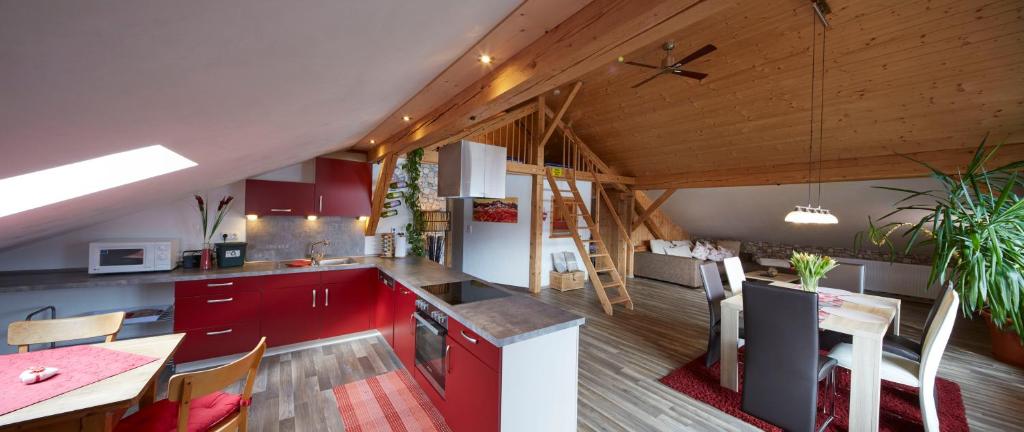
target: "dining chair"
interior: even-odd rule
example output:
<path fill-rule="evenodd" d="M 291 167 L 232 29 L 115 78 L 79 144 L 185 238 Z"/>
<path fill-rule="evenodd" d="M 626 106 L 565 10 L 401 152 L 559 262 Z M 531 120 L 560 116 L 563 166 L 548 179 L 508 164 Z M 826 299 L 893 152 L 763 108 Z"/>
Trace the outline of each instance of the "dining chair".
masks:
<path fill-rule="evenodd" d="M 746 281 L 743 291 L 743 309 L 746 332 L 743 367 L 742 410 L 787 431 L 815 431 L 818 414 L 818 391 L 820 382 L 824 380 L 826 389 L 831 392 L 831 402 L 824 411 L 826 415 L 817 431 L 825 430 L 834 418 L 836 394 L 835 368 L 837 361 L 819 354 L 818 327 L 818 298 L 816 293 Z"/>
<path fill-rule="evenodd" d="M 708 262 L 700 265 L 700 273 L 705 289 L 706 297 L 708 305 L 709 315 L 708 344 L 706 352 L 705 363 L 706 367 L 710 367 L 719 361 L 720 355 L 721 311 L 721 303 L 726 297 L 721 278 L 716 262 Z M 744 338 L 743 327 L 739 328 L 739 338 Z"/>
<path fill-rule="evenodd" d="M 259 341 L 255 348 L 243 357 L 229 364 L 208 370 L 178 374 L 171 377 L 168 384 L 167 399 L 154 403 L 123 419 L 116 425 L 115 432 L 140 431 L 162 431 L 175 430 L 179 432 L 208 431 L 247 431 L 248 411 L 259 366 L 266 349 L 266 337 Z M 222 390 L 244 378 L 244 384 L 241 394 L 231 394 Z"/>
<path fill-rule="evenodd" d="M 732 295 L 738 294 L 742 292 L 742 284 L 746 279 L 740 258 L 738 257 L 730 257 L 724 259 L 723 262 Z"/>
<path fill-rule="evenodd" d="M 924 336 L 922 347 L 922 355 L 919 363 L 894 354 L 882 351 L 881 379 L 913 387 L 919 388 L 919 402 L 923 421 L 926 431 L 940 431 L 935 396 L 935 381 L 938 367 L 947 345 L 955 322 L 956 309 L 959 304 L 959 296 L 955 290 L 947 289 L 941 299 L 937 300 L 939 306 L 934 317 L 934 321 Z M 853 345 L 842 343 L 833 348 L 829 356 L 837 361 L 839 366 L 849 369 L 853 362 Z"/>
<path fill-rule="evenodd" d="M 883 351 L 892 354 L 917 362 L 921 362 L 922 348 L 922 340 L 928 333 L 934 322 L 935 317 L 941 305 L 942 301 L 947 291 L 952 289 L 950 284 L 947 284 L 935 300 L 926 318 L 922 331 L 922 335 L 920 339 L 915 340 L 904 336 L 900 336 L 893 334 L 887 334 L 883 340 Z"/>
<path fill-rule="evenodd" d="M 68 318 L 44 320 L 18 321 L 9 324 L 7 341 L 8 345 L 17 346 L 20 353 L 28 352 L 30 345 L 37 344 L 51 343 L 99 337 L 105 337 L 106 343 L 114 341 L 123 324 L 125 312 L 113 312 L 111 313 Z"/>

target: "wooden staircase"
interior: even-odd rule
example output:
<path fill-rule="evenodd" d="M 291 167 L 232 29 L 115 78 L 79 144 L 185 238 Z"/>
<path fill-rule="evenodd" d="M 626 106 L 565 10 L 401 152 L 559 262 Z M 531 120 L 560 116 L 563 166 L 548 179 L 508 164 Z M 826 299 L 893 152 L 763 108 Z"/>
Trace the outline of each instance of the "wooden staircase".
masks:
<path fill-rule="evenodd" d="M 623 279 L 616 268 L 607 248 L 600 235 L 599 229 L 590 214 L 582 204 L 584 201 L 577 188 L 574 170 L 565 170 L 571 177 L 564 178 L 569 186 L 572 198 L 581 205 L 570 208 L 566 201 L 570 196 L 563 195 L 564 191 L 559 189 L 553 170 L 549 168 L 544 171 L 553 195 L 553 205 L 557 206 L 569 229 L 573 239 L 587 269 L 589 278 L 606 314 L 613 315 L 613 305 L 622 304 L 629 310 L 633 310 L 634 306 Z M 580 229 L 588 229 L 592 237 L 588 240 L 582 239 L 580 235 Z M 609 298 L 608 288 L 616 294 Z M 579 225 L 580 217 L 585 222 L 584 226 Z M 594 244 L 594 253 L 590 249 L 589 244 Z M 602 273 L 608 278 L 601 278 Z"/>

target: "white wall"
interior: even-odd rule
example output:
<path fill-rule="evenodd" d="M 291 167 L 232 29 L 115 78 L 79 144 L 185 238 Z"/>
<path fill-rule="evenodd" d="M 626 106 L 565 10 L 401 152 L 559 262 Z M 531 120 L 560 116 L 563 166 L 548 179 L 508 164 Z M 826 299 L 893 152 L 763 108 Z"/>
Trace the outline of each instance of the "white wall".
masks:
<path fill-rule="evenodd" d="M 146 209 L 104 222 L 28 244 L 0 251 L 0 271 L 72 268 L 85 268 L 88 264 L 88 245 L 91 241 L 107 239 L 156 238 L 180 238 L 182 250 L 199 249 L 202 243 L 201 227 L 194 198 L 187 196 L 166 204 Z M 231 195 L 236 198 L 214 238 L 219 241 L 221 233 L 235 234 L 240 242 L 245 240 L 244 200 L 244 182 L 238 182 L 204 192 L 206 200 L 214 205 L 225 195 Z"/>
<path fill-rule="evenodd" d="M 484 222 L 476 222 L 472 220 L 472 206 L 468 200 L 463 207 L 462 248 L 462 271 L 488 281 L 522 287 L 529 286 L 530 226 L 530 209 L 532 205 L 532 176 L 509 174 L 506 181 L 506 197 L 518 197 L 519 218 L 516 224 Z M 571 238 L 550 238 L 550 218 L 552 193 L 545 184 L 544 202 L 543 206 L 546 217 L 543 224 L 542 261 L 541 285 L 546 287 L 549 283 L 549 273 L 553 267 L 551 253 L 569 251 L 575 254 L 579 266 L 584 266 Z M 587 182 L 578 182 L 578 187 L 587 207 L 590 207 L 591 185 Z M 569 187 L 560 181 L 560 189 Z"/>

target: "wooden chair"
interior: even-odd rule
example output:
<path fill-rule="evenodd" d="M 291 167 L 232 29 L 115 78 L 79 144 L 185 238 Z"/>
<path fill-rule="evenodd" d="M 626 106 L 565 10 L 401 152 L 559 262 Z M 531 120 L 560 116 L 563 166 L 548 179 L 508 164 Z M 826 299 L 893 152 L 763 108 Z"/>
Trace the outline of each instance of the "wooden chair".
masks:
<path fill-rule="evenodd" d="M 240 359 L 226 365 L 208 370 L 173 375 L 168 384 L 168 398 L 143 408 L 138 412 L 121 420 L 114 431 L 163 431 L 175 429 L 180 432 L 193 431 L 246 431 L 248 411 L 259 366 L 266 349 L 266 340 L 262 337 L 256 348 Z M 240 395 L 227 393 L 221 390 L 244 378 L 245 382 Z"/>
<path fill-rule="evenodd" d="M 919 388 L 919 400 L 925 431 L 936 432 L 940 430 L 935 397 L 935 381 L 939 364 L 943 355 L 953 328 L 959 303 L 959 296 L 955 289 L 947 289 L 941 298 L 936 300 L 939 305 L 923 339 L 921 361 L 917 362 L 889 352 L 882 352 L 881 379 Z M 841 367 L 850 368 L 853 361 L 853 352 L 852 345 L 843 343 L 838 345 L 829 353 L 829 357 L 836 359 Z"/>
<path fill-rule="evenodd" d="M 729 284 L 731 294 L 734 295 L 741 293 L 743 284 L 746 280 L 741 261 L 739 257 L 730 257 L 724 259 L 723 263 L 725 268 L 726 274 Z"/>
<path fill-rule="evenodd" d="M 27 352 L 30 345 L 92 338 L 97 337 L 106 337 L 105 342 L 113 342 L 121 328 L 125 317 L 125 312 L 114 312 L 105 314 L 58 319 L 31 321 L 20 321 L 12 322 L 8 327 L 7 345 L 16 345 L 21 353 Z"/>

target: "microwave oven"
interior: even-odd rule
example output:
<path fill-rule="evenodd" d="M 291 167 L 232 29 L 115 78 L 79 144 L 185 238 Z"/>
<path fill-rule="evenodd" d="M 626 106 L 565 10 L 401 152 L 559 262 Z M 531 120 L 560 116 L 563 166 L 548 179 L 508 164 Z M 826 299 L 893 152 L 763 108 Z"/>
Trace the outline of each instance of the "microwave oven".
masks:
<path fill-rule="evenodd" d="M 97 241 L 89 243 L 89 260 L 88 273 L 93 274 L 162 271 L 169 271 L 177 267 L 178 259 L 180 252 L 178 239 L 143 239 L 139 240 Z"/>

